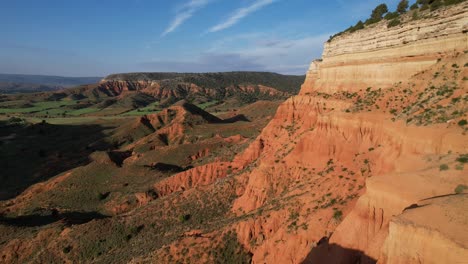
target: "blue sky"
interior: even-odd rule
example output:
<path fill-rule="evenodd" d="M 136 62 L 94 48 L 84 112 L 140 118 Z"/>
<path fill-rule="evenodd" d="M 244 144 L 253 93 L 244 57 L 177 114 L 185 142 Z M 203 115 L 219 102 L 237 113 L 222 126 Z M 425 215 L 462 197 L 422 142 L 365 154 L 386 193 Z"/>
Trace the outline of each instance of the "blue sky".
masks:
<path fill-rule="evenodd" d="M 320 57 L 324 43 L 329 36 L 367 18 L 373 8 L 381 2 L 376 0 L 79 0 L 19 0 L 11 1 L 1 0 L 0 5 L 0 30 L 2 37 L 0 44 L 0 73 L 34 74 L 72 76 L 104 76 L 112 73 L 146 71 L 197 72 L 247 70 L 270 71 L 288 74 L 304 74 L 311 60 Z M 395 9 L 398 0 L 385 0 L 390 9 Z"/>

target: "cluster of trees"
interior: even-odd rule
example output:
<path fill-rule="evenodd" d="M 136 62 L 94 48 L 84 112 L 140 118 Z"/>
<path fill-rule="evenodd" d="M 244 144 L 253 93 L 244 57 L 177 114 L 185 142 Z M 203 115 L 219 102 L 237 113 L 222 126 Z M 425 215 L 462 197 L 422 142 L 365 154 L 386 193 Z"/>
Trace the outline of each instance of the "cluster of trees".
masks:
<path fill-rule="evenodd" d="M 386 4 L 380 4 L 374 8 L 369 18 L 365 22 L 359 21 L 353 26 L 350 27 L 344 31 L 330 37 L 329 41 L 338 36 L 346 32 L 352 33 L 359 30 L 364 29 L 368 25 L 374 24 L 383 20 L 389 20 L 388 27 L 393 27 L 398 25 L 401 23 L 400 19 L 400 15 L 405 14 L 408 10 L 414 10 L 413 19 L 417 19 L 418 15 L 417 10 L 424 10 L 429 9 L 433 11 L 443 6 L 447 6 L 463 2 L 468 0 L 418 0 L 410 6 L 408 0 L 401 0 L 398 5 L 396 10 L 394 12 L 390 12 Z"/>
<path fill-rule="evenodd" d="M 413 10 L 419 8 L 422 10 L 431 9 L 431 11 L 435 10 L 443 6 L 448 6 L 460 3 L 465 1 L 467 0 L 417 0 L 417 2 L 416 3 L 412 5 L 410 9 Z"/>

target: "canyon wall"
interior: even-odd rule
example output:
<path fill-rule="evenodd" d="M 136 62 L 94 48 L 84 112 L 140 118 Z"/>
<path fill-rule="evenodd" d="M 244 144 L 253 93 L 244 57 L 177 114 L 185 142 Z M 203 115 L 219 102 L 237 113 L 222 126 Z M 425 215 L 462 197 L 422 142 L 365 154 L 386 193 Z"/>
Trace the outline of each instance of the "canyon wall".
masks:
<path fill-rule="evenodd" d="M 403 17 L 402 25 L 387 28 L 387 23 L 378 23 L 352 33 L 346 33 L 336 37 L 325 44 L 322 60 L 313 61 L 301 91 L 304 94 L 312 91 L 333 92 L 340 90 L 344 90 L 352 92 L 369 87 L 378 88 L 387 88 L 398 82 L 405 80 L 435 64 L 437 60 L 443 57 L 448 53 L 462 52 L 468 49 L 468 37 L 466 33 L 468 29 L 468 18 L 467 13 L 468 3 L 464 2 L 454 7 L 429 13 L 420 12 L 421 19 L 413 20 L 411 16 Z"/>
<path fill-rule="evenodd" d="M 454 86 L 457 91 L 441 99 L 439 109 L 457 100 L 456 96 L 468 100 L 466 83 L 468 55 L 468 2 L 420 15 L 425 17 L 414 21 L 409 14 L 403 17 L 401 26 L 387 28 L 386 20 L 351 34 L 346 33 L 325 44 L 323 59 L 313 61 L 299 95 L 289 99 L 280 106 L 274 118 L 250 147 L 235 159 L 236 169 L 249 169 L 240 179 L 244 186 L 239 189 L 240 197 L 234 201 L 232 211 L 238 215 L 248 213 L 257 214 L 256 220 L 239 223 L 237 230 L 240 240 L 249 251 L 253 252 L 253 263 L 382 263 L 410 263 L 421 259 L 425 263 L 437 263 L 445 259 L 457 261 L 463 259 L 468 252 L 467 227 L 467 215 L 462 213 L 456 221 L 437 216 L 438 224 L 432 225 L 423 220 L 440 211 L 438 196 L 451 196 L 458 185 L 468 185 L 467 169 L 454 160 L 468 151 L 466 129 L 455 125 L 461 118 L 434 122 L 425 126 L 410 124 L 410 118 L 403 120 L 396 115 L 397 109 L 413 108 L 418 99 L 428 95 L 427 88 L 437 84 L 441 87 Z M 374 110 L 351 110 L 374 91 L 374 95 L 380 106 L 370 103 Z M 457 202 L 450 206 L 450 214 L 463 208 L 463 203 Z M 466 107 L 461 107 L 462 118 L 466 118 Z M 444 172 L 441 168 L 448 163 L 450 170 Z M 303 222 L 304 228 L 291 228 Z M 281 208 L 274 211 L 267 210 L 274 206 Z M 435 100 L 429 108 L 435 107 Z M 407 237 L 408 231 L 414 234 Z"/>

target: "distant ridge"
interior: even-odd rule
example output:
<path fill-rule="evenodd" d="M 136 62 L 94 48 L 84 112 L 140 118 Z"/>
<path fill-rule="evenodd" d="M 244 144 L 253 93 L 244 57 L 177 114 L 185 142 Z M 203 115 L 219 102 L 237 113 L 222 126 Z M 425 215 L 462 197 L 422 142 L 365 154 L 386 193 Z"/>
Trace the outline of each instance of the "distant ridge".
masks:
<path fill-rule="evenodd" d="M 57 76 L 35 75 L 11 74 L 0 74 L 0 93 L 13 93 L 34 92 L 51 91 L 58 90 L 75 86 L 86 84 L 90 84 L 98 82 L 103 78 L 99 77 L 67 77 Z"/>
<path fill-rule="evenodd" d="M 202 87 L 212 88 L 225 87 L 233 85 L 246 84 L 260 84 L 278 89 L 279 91 L 288 92 L 293 94 L 297 93 L 305 78 L 305 75 L 284 75 L 276 73 L 268 72 L 232 71 L 234 72 L 193 73 L 157 72 L 122 73 L 109 75 L 102 80 L 103 81 L 157 81 L 170 79 L 172 80 L 176 79 L 182 82 L 193 83 Z"/>
<path fill-rule="evenodd" d="M 0 74 L 0 82 L 26 83 L 48 85 L 54 85 L 58 86 L 69 87 L 78 85 L 95 83 L 102 79 L 102 77 L 67 77 L 59 76 L 37 75 L 10 74 Z"/>

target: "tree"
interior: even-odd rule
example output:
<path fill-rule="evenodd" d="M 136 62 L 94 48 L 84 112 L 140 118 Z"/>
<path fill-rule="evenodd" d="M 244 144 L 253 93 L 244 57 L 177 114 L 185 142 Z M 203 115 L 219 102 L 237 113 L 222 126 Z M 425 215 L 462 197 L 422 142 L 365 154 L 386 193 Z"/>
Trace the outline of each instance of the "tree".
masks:
<path fill-rule="evenodd" d="M 364 29 L 364 24 L 360 19 L 360 22 L 359 20 L 355 26 L 351 26 L 349 29 L 349 32 L 353 33 L 354 32 L 359 30 Z"/>
<path fill-rule="evenodd" d="M 407 11 L 409 4 L 408 0 L 401 0 L 398 5 L 397 8 L 397 12 L 401 14 L 405 13 Z"/>
<path fill-rule="evenodd" d="M 417 2 L 416 3 L 421 6 L 426 5 L 428 4 L 428 0 L 417 0 Z"/>
<path fill-rule="evenodd" d="M 372 11 L 371 18 L 373 20 L 381 20 L 384 14 L 388 12 L 388 8 L 386 4 L 380 4 Z"/>
<path fill-rule="evenodd" d="M 354 27 L 355 32 L 356 31 L 364 28 L 364 25 L 362 21 L 360 19 Z"/>
<path fill-rule="evenodd" d="M 443 4 L 441 0 L 432 0 L 434 1 L 430 1 L 431 9 L 431 11 L 433 11 L 443 6 Z"/>

